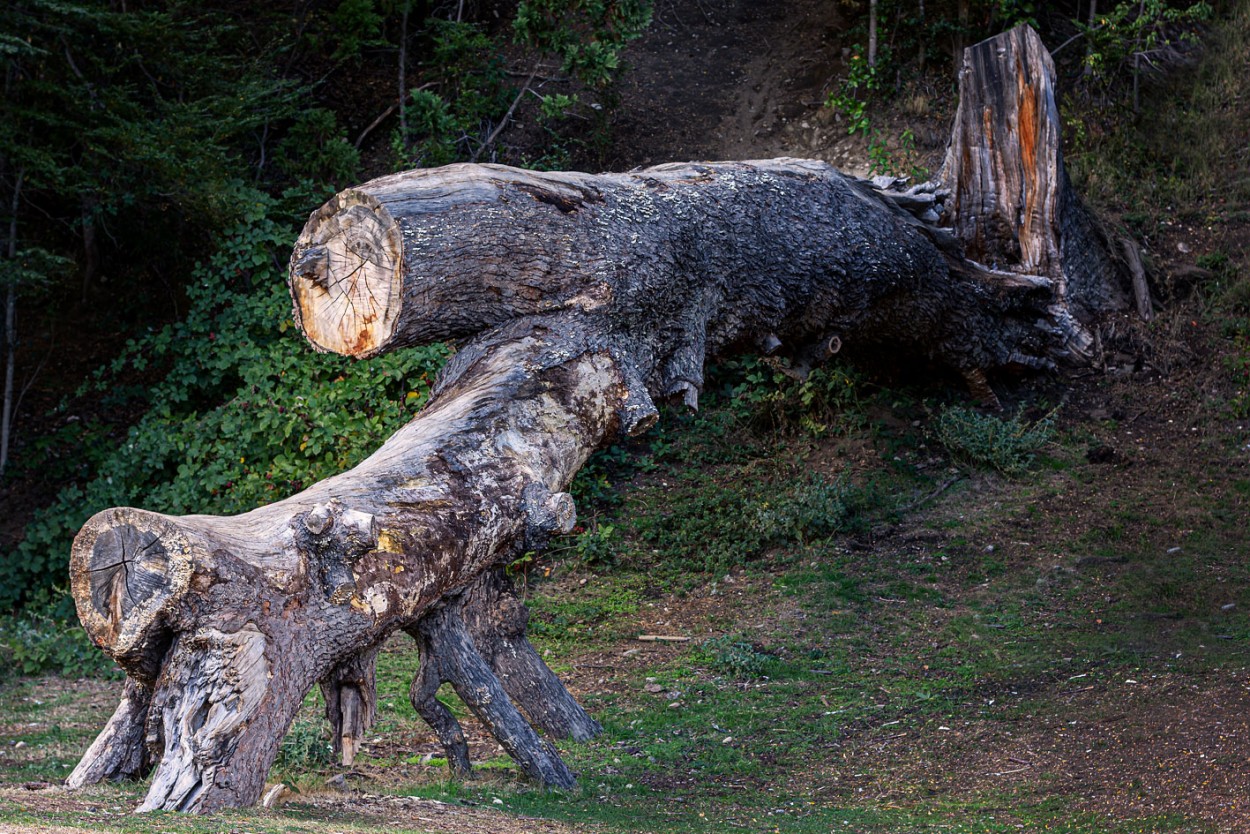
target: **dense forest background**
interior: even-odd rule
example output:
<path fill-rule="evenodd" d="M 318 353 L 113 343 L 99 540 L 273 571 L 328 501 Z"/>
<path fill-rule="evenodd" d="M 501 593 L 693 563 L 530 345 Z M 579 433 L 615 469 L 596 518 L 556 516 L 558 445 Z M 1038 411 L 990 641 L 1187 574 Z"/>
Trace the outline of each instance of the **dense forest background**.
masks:
<path fill-rule="evenodd" d="M 244 511 L 353 465 L 420 408 L 448 347 L 414 349 L 362 364 L 311 353 L 293 329 L 284 266 L 301 219 L 337 189 L 390 171 L 462 161 L 595 169 L 661 161 L 615 135 L 628 44 L 646 30 L 655 12 L 649 0 L 459 0 L 314 0 L 270 3 L 17 0 L 0 12 L 4 91 L 0 122 L 0 222 L 4 334 L 3 426 L 0 435 L 0 608 L 67 614 L 65 564 L 71 537 L 90 514 L 110 505 L 135 505 L 172 513 Z M 964 45 L 1024 21 L 1038 27 L 1057 56 L 1079 143 L 1087 147 L 1138 117 L 1143 84 L 1193 61 L 1195 34 L 1224 4 L 1153 0 L 1034 3 L 1017 0 L 829 0 L 823 5 L 844 46 L 821 58 L 820 96 L 839 133 L 859 139 L 872 171 L 925 176 L 924 139 L 894 123 L 921 89 L 946 102 L 954 96 L 954 58 Z"/>

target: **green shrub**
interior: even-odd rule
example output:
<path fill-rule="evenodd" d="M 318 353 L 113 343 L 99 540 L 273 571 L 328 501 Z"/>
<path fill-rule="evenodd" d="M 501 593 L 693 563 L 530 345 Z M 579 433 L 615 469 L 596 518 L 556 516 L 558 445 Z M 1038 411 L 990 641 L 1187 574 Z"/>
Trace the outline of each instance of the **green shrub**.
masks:
<path fill-rule="evenodd" d="M 719 572 L 754 560 L 773 548 L 785 548 L 826 538 L 854 524 L 864 508 L 864 493 L 841 478 L 830 482 L 821 477 L 767 482 L 735 479 L 730 474 L 725 485 L 699 476 L 672 485 L 654 496 L 661 505 L 647 509 L 637 508 L 628 522 L 650 556 L 667 567 L 684 570 Z"/>
<path fill-rule="evenodd" d="M 1019 414 L 1007 420 L 960 406 L 952 406 L 943 410 L 936 418 L 933 425 L 937 438 L 956 460 L 975 467 L 991 468 L 1008 475 L 1018 475 L 1028 470 L 1038 451 L 1053 437 L 1055 410 L 1034 422 L 1025 421 Z"/>
<path fill-rule="evenodd" d="M 0 609 L 24 603 L 58 604 L 61 616 L 73 615 L 64 595 L 70 541 L 92 513 L 113 506 L 138 506 L 165 513 L 238 513 L 278 500 L 358 463 L 424 405 L 433 377 L 448 355 L 443 345 L 410 349 L 365 362 L 312 352 L 292 323 L 284 266 L 294 223 L 279 221 L 274 201 L 251 192 L 247 219 L 225 237 L 211 261 L 196 268 L 189 292 L 191 307 L 185 320 L 132 341 L 122 356 L 98 374 L 84 396 L 108 396 L 118 375 L 163 371 L 159 382 L 135 391 L 129 409 L 148 409 L 122 440 L 91 434 L 91 442 L 102 445 L 85 457 L 97 461 L 91 473 L 61 490 L 53 504 L 34 515 L 19 546 L 0 557 Z"/>
<path fill-rule="evenodd" d="M 296 720 L 282 740 L 274 767 L 276 772 L 303 772 L 320 768 L 329 765 L 332 760 L 332 746 L 328 740 L 324 722 Z"/>
<path fill-rule="evenodd" d="M 562 61 L 562 70 L 591 88 L 603 88 L 612 82 L 621 65 L 620 54 L 627 44 L 641 35 L 651 21 L 652 7 L 650 0 L 617 0 L 611 3 L 600 0 L 520 0 L 513 25 L 515 41 L 540 53 L 554 55 Z"/>
<path fill-rule="evenodd" d="M 0 671 L 0 681 L 7 674 L 21 675 L 58 674 L 69 677 L 120 677 L 120 671 L 109 658 L 92 645 L 81 625 L 40 615 L 26 615 L 0 619 Z"/>
<path fill-rule="evenodd" d="M 852 513 L 849 503 L 851 489 L 843 477 L 829 483 L 820 475 L 799 484 L 790 492 L 783 492 L 771 501 L 765 501 L 757 506 L 753 525 L 768 541 L 780 543 L 796 542 L 800 544 L 829 537 L 845 527 Z"/>
<path fill-rule="evenodd" d="M 580 563 L 586 565 L 614 566 L 617 562 L 620 543 L 614 525 L 595 523 L 589 528 L 577 534 L 573 545 Z"/>
<path fill-rule="evenodd" d="M 774 655 L 762 650 L 740 636 L 723 635 L 703 642 L 701 648 L 706 657 L 706 661 L 713 670 L 736 678 L 747 679 L 763 677 L 777 659 Z"/>
<path fill-rule="evenodd" d="M 801 381 L 788 374 L 780 361 L 747 357 L 723 363 L 716 373 L 730 376 L 729 386 L 733 412 L 748 425 L 767 431 L 800 432 L 816 437 L 842 433 L 861 424 L 862 413 L 859 407 L 860 379 L 848 368 L 837 365 L 827 365 L 813 369 Z"/>

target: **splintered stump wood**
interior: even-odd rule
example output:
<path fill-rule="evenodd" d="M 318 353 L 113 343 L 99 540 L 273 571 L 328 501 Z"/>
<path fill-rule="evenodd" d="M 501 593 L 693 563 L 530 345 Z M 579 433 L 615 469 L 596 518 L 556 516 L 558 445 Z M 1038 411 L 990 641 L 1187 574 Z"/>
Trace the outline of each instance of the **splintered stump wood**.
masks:
<path fill-rule="evenodd" d="M 1094 334 L 1084 325 L 1099 315 L 1125 307 L 1124 265 L 1113 256 L 1111 244 L 1071 186 L 1062 156 L 1061 124 L 1055 94 L 1055 72 L 1052 60 L 1034 29 L 1022 26 L 966 49 L 959 77 L 960 100 L 940 179 L 949 190 L 945 223 L 951 226 L 964 247 L 966 258 L 999 269 L 1044 276 L 1051 281 L 1054 300 L 1049 314 L 1062 329 L 1066 350 L 1084 359 L 1092 358 Z"/>
<path fill-rule="evenodd" d="M 424 410 L 360 465 L 292 497 L 235 517 L 169 516 L 130 507 L 93 516 L 76 539 L 71 559 L 73 593 L 86 630 L 129 674 L 124 701 L 70 779 L 71 787 L 157 769 L 142 809 L 205 811 L 256 802 L 283 736 L 309 689 L 321 684 L 336 747 L 349 765 L 376 709 L 375 653 L 397 629 L 414 637 L 422 657 L 410 698 L 444 743 L 453 772 L 470 768 L 463 731 L 433 694 L 448 681 L 531 779 L 564 787 L 575 779 L 547 738 L 589 739 L 599 730 L 525 640 L 526 612 L 499 566 L 575 524 L 569 481 L 596 447 L 646 430 L 659 417 L 654 400 L 672 396 L 696 407 L 707 357 L 736 350 L 762 351 L 796 376 L 832 355 L 890 352 L 956 368 L 988 392 L 986 371 L 1087 361 L 1097 340 L 1094 315 L 1120 296 L 1119 273 L 1063 175 L 1049 61 L 1032 31 L 1019 29 L 968 50 L 952 156 L 938 181 L 903 190 L 846 177 L 822 162 L 790 159 L 662 166 L 626 174 L 537 173 L 492 165 L 456 165 L 389 176 L 343 192 L 312 215 L 292 255 L 290 282 L 297 321 L 314 347 L 365 358 L 408 345 L 461 339 Z"/>

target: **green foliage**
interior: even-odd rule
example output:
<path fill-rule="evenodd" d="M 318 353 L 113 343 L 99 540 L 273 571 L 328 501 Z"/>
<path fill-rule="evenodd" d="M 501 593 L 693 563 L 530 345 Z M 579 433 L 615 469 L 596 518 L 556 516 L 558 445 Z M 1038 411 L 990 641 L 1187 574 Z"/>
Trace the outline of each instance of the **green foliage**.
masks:
<path fill-rule="evenodd" d="M 326 737 L 324 722 L 298 719 L 292 725 L 282 740 L 274 766 L 275 770 L 280 773 L 296 773 L 319 769 L 332 763 L 332 746 Z"/>
<path fill-rule="evenodd" d="M 13 259 L 4 259 L 4 269 L 0 271 L 0 289 L 6 289 L 10 286 L 15 287 L 18 293 L 25 296 L 35 295 L 48 289 L 54 282 L 56 278 L 68 272 L 72 265 L 71 260 L 41 247 L 33 246 L 17 250 Z"/>
<path fill-rule="evenodd" d="M 463 132 L 461 128 L 462 120 L 454 115 L 447 101 L 437 94 L 427 90 L 413 90 L 406 115 L 408 133 L 397 141 L 396 149 L 404 158 L 404 163 L 419 167 L 437 167 L 454 161 L 458 158 L 457 141 Z"/>
<path fill-rule="evenodd" d="M 332 184 L 334 188 L 343 187 L 358 174 L 360 166 L 360 154 L 344 136 L 333 111 L 325 108 L 311 108 L 299 114 L 278 146 L 275 155 L 277 165 L 293 181 L 307 180 L 311 182 Z"/>
<path fill-rule="evenodd" d="M 756 509 L 752 525 L 767 541 L 783 543 L 794 542 L 802 544 L 813 540 L 824 539 L 844 529 L 853 514 L 853 489 L 843 476 L 830 483 L 822 476 L 818 475 L 805 482 L 798 483 L 772 500 L 763 501 Z"/>
<path fill-rule="evenodd" d="M 765 482 L 729 478 L 727 484 L 695 474 L 665 488 L 661 494 L 640 496 L 642 504 L 633 508 L 637 515 L 628 522 L 650 560 L 658 561 L 671 569 L 718 572 L 756 560 L 773 548 L 801 547 L 852 527 L 858 522 L 866 506 L 867 493 L 841 478 L 831 482 L 818 475 L 805 479 L 788 478 Z"/>
<path fill-rule="evenodd" d="M 595 523 L 589 529 L 585 529 L 577 533 L 572 546 L 580 564 L 590 566 L 605 566 L 610 567 L 616 564 L 620 547 L 619 536 L 614 525 Z"/>
<path fill-rule="evenodd" d="M 620 68 L 620 54 L 627 44 L 641 35 L 651 21 L 652 3 L 648 0 L 520 0 L 513 23 L 514 35 L 517 42 L 540 53 L 551 54 L 561 59 L 563 70 L 591 88 L 602 88 L 611 83 Z"/>
<path fill-rule="evenodd" d="M 1049 442 L 1053 435 L 1056 411 L 1052 411 L 1034 422 L 1027 422 L 1019 414 L 1008 420 L 959 406 L 952 406 L 941 411 L 933 422 L 933 429 L 938 439 L 954 458 L 968 465 L 995 469 L 1007 475 L 1019 475 L 1028 470 L 1039 450 Z"/>
<path fill-rule="evenodd" d="M 1038 25 L 1036 15 L 1040 4 L 1031 0 L 997 0 L 997 7 L 996 11 L 998 23 L 1002 30 L 1007 30 L 1022 24 L 1028 25 L 1036 29 Z"/>
<path fill-rule="evenodd" d="M 558 643 L 575 640 L 584 645 L 586 638 L 592 636 L 609 639 L 620 636 L 630 628 L 630 618 L 639 610 L 640 598 L 636 590 L 625 583 L 614 579 L 613 581 L 580 586 L 579 593 L 555 598 L 549 596 L 533 597 L 526 601 L 531 613 L 528 629 L 528 634 L 548 642 Z"/>
<path fill-rule="evenodd" d="M 1208 20 L 1214 11 L 1208 2 L 1195 2 L 1179 7 L 1163 0 L 1123 0 L 1097 18 L 1093 26 L 1074 21 L 1088 41 L 1085 63 L 1089 71 L 1086 76 L 1090 83 L 1103 91 L 1123 81 L 1129 67 L 1135 63 L 1140 67 L 1149 67 L 1156 53 L 1194 37 L 1186 25 Z"/>
<path fill-rule="evenodd" d="M 67 622 L 40 615 L 27 614 L 22 616 L 0 619 L 0 671 L 0 682 L 8 674 L 25 676 L 53 673 L 68 677 L 101 676 L 119 676 L 119 671 L 110 659 L 93 646 L 82 627 L 76 622 Z"/>
<path fill-rule="evenodd" d="M 359 60 L 363 49 L 370 46 L 384 45 L 386 41 L 380 36 L 384 18 L 374 0 L 342 0 L 328 16 L 325 31 L 329 41 L 333 43 L 332 60 Z"/>
<path fill-rule="evenodd" d="M 814 437 L 842 433 L 857 425 L 862 416 L 859 406 L 860 380 L 849 367 L 830 364 L 813 369 L 801 380 L 787 373 L 788 368 L 779 360 L 746 357 L 725 362 L 717 370 L 718 374 L 731 375 L 735 381 L 729 383 L 733 411 L 746 423 L 762 430 L 804 433 Z"/>
<path fill-rule="evenodd" d="M 879 53 L 876 65 L 869 65 L 865 50 L 857 43 L 852 48 L 846 74 L 839 86 L 829 94 L 826 104 L 847 119 L 848 134 L 860 133 L 867 137 L 872 124 L 868 114 L 868 106 L 882 82 L 882 65 L 887 61 L 887 53 Z"/>
<path fill-rule="evenodd" d="M 777 658 L 772 654 L 762 650 L 739 635 L 725 635 L 705 640 L 701 645 L 702 652 L 712 670 L 740 679 L 751 679 L 763 677 L 775 665 Z"/>
<path fill-rule="evenodd" d="M 476 25 L 432 18 L 424 34 L 430 45 L 429 59 L 425 65 L 426 88 L 412 89 L 405 111 L 405 127 L 395 138 L 395 149 L 403 166 L 433 167 L 470 158 L 483 144 L 491 128 L 506 112 L 515 93 L 506 82 L 501 47 Z"/>
<path fill-rule="evenodd" d="M 299 104 L 296 85 L 271 77 L 241 53 L 245 33 L 220 14 L 187 2 L 170 2 L 144 12 L 125 12 L 102 0 L 19 0 L 0 20 L 0 42 L 11 46 L 3 52 L 7 81 L 0 109 L 0 179 L 25 173 L 28 202 L 72 225 L 88 214 L 97 226 L 107 224 L 109 239 L 125 251 L 159 246 L 168 254 L 183 240 L 181 222 L 194 215 L 198 229 L 237 219 L 228 184 L 238 175 L 240 147 L 254 142 L 252 132 L 273 121 L 288 118 Z"/>
<path fill-rule="evenodd" d="M 426 400 L 431 380 L 448 353 L 442 346 L 409 349 L 365 363 L 310 352 L 292 324 L 283 266 L 293 231 L 273 216 L 274 202 L 256 192 L 238 195 L 246 204 L 248 218 L 224 237 L 215 256 L 196 270 L 188 294 L 192 305 L 186 319 L 132 341 L 123 356 L 97 374 L 91 395 L 105 396 L 117 374 L 159 368 L 163 376 L 141 393 L 150 408 L 122 442 L 109 450 L 86 481 L 68 486 L 32 521 L 20 546 L 0 560 L 0 605 L 51 598 L 65 583 L 64 571 L 71 538 L 88 516 L 107 507 L 133 505 L 170 513 L 238 513 L 276 500 L 356 464 L 410 418 Z"/>
<path fill-rule="evenodd" d="M 874 128 L 868 145 L 868 154 L 871 173 L 902 177 L 909 177 L 917 181 L 924 181 L 928 176 L 928 170 L 919 164 L 919 154 L 916 149 L 914 132 L 909 128 L 903 130 L 893 148 L 880 132 Z"/>

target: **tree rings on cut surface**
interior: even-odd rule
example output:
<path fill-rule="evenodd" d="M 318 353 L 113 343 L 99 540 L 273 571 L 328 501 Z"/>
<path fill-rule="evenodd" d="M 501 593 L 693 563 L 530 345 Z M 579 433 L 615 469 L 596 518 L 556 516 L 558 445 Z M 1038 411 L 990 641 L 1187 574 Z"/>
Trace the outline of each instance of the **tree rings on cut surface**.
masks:
<path fill-rule="evenodd" d="M 340 193 L 314 212 L 295 245 L 290 270 L 295 319 L 309 341 L 320 350 L 361 358 L 376 355 L 392 336 L 402 301 L 402 235 L 394 218 L 376 198 L 360 190 L 349 189 Z"/>
<path fill-rule="evenodd" d="M 193 544 L 173 523 L 160 514 L 129 508 L 115 508 L 101 512 L 88 521 L 74 542 L 70 563 L 71 582 L 80 620 L 94 643 L 116 659 L 140 681 L 155 678 L 157 657 L 151 657 L 167 603 L 182 597 L 190 581 Z"/>

